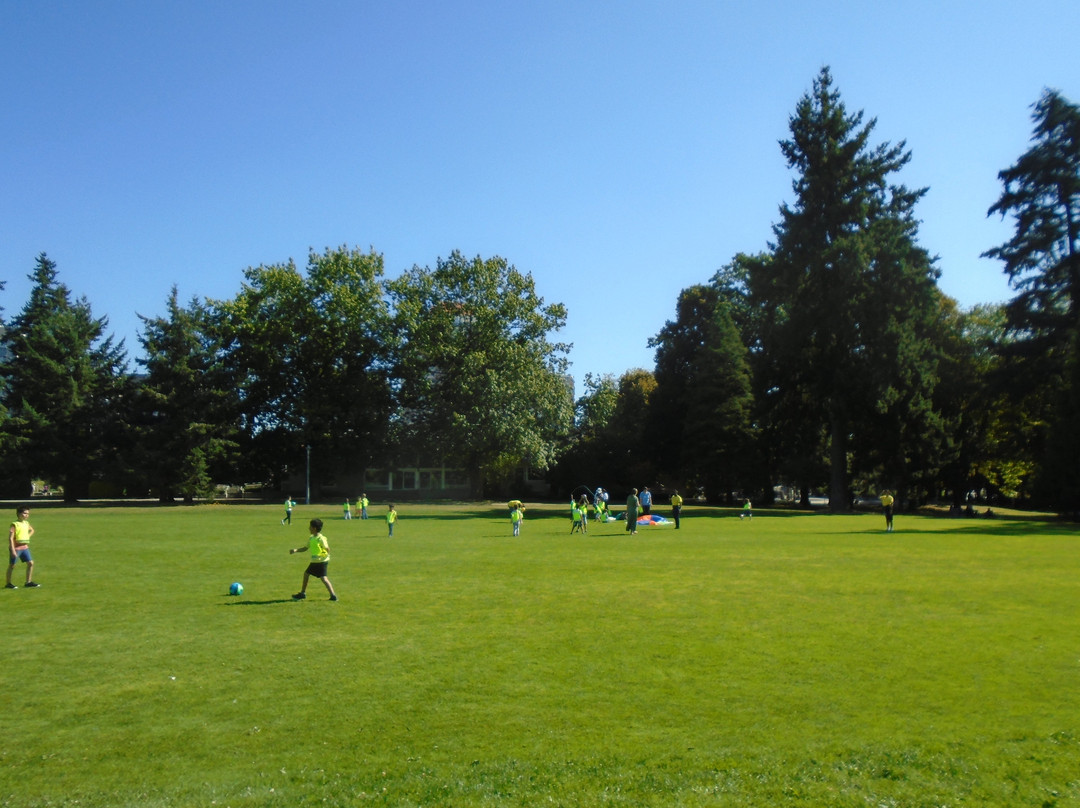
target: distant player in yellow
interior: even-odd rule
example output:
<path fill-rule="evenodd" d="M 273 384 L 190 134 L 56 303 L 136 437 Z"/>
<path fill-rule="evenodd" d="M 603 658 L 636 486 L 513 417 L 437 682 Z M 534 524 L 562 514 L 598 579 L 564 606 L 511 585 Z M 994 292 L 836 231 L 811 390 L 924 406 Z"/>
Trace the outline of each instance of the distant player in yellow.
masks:
<path fill-rule="evenodd" d="M 367 510 L 369 505 L 369 500 L 366 495 L 366 493 L 363 493 L 358 502 L 361 512 L 360 518 L 363 520 L 368 520 L 368 514 Z"/>
<path fill-rule="evenodd" d="M 389 537 L 393 537 L 394 533 L 394 525 L 397 521 L 398 515 L 394 505 L 391 503 L 388 507 L 388 511 L 386 515 L 386 520 L 388 527 Z"/>
<path fill-rule="evenodd" d="M 523 508 L 520 502 L 516 502 L 516 506 L 511 512 L 511 519 L 513 531 L 513 536 L 520 536 L 521 524 L 523 520 Z"/>
<path fill-rule="evenodd" d="M 742 510 L 740 514 L 740 519 L 752 519 L 752 509 L 751 502 L 749 498 L 745 498 Z"/>
<path fill-rule="evenodd" d="M 893 520 L 894 498 L 888 490 L 884 490 L 880 496 L 880 500 L 882 505 L 886 520 L 886 532 L 893 532 Z"/>
<path fill-rule="evenodd" d="M 21 561 L 27 565 L 26 569 L 25 588 L 35 588 L 40 585 L 32 580 L 34 564 L 29 546 L 30 540 L 35 531 L 28 521 L 30 511 L 28 506 L 19 506 L 16 510 L 17 519 L 10 524 L 9 531 L 9 565 L 6 578 L 6 589 L 13 589 L 18 587 L 12 583 L 12 574 L 17 563 Z"/>
<path fill-rule="evenodd" d="M 676 489 L 672 495 L 670 500 L 672 509 L 672 513 L 676 529 L 680 529 L 680 517 L 683 504 L 683 499 Z"/>
<path fill-rule="evenodd" d="M 583 527 L 583 520 L 587 518 L 587 514 L 583 514 L 578 500 L 571 500 L 571 517 L 572 521 L 571 534 L 575 532 L 584 532 Z"/>
<path fill-rule="evenodd" d="M 307 546 L 291 549 L 290 554 L 308 551 L 310 555 L 310 562 L 304 573 L 300 592 L 293 595 L 293 599 L 302 600 L 306 598 L 306 591 L 310 577 L 316 577 L 322 582 L 329 592 L 331 601 L 338 600 L 334 589 L 327 575 L 328 565 L 330 558 L 327 539 L 321 534 L 323 523 L 321 519 L 316 518 L 311 520 L 309 524 L 310 538 Z"/>
<path fill-rule="evenodd" d="M 351 520 L 352 518 L 351 504 L 348 498 L 346 498 L 343 505 L 343 518 L 346 520 Z"/>

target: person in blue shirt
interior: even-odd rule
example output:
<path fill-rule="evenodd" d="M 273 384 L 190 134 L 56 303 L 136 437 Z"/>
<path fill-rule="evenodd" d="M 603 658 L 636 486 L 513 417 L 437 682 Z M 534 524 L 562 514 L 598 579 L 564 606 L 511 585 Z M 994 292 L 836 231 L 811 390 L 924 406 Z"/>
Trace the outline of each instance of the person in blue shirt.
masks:
<path fill-rule="evenodd" d="M 644 487 L 639 495 L 639 499 L 642 515 L 649 515 L 651 511 L 652 495 L 648 487 Z"/>

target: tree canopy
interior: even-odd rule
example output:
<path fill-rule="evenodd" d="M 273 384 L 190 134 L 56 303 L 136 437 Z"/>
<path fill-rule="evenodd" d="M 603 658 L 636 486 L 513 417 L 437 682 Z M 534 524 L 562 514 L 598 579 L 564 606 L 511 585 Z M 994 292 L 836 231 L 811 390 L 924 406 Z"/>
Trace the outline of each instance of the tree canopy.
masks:
<path fill-rule="evenodd" d="M 76 500 L 95 490 L 154 490 L 163 501 L 209 497 L 218 481 L 284 482 L 305 464 L 318 485 L 357 479 L 376 469 L 464 468 L 473 496 L 518 495 L 525 478 L 544 472 L 558 494 L 588 483 L 612 487 L 677 487 L 721 501 L 735 493 L 771 499 L 775 490 L 828 493 L 832 508 L 846 509 L 854 493 L 892 487 L 900 503 L 977 489 L 1080 512 L 1080 311 L 1080 108 L 1050 89 L 1033 105 L 1031 145 L 1000 175 L 1002 195 L 987 213 L 1011 220 L 1013 236 L 984 255 L 1001 261 L 1017 296 L 1006 303 L 962 310 L 939 290 L 937 261 L 920 243 L 916 209 L 927 189 L 909 189 L 897 179 L 913 157 L 904 144 L 874 143 L 875 121 L 848 109 L 825 67 L 796 105 L 779 151 L 792 174 L 792 198 L 782 204 L 768 249 L 737 254 L 708 280 L 685 287 L 674 301 L 674 315 L 651 340 L 656 366 L 587 377 L 577 402 L 567 369 L 571 347 L 556 338 L 567 322 L 567 308 L 538 295 L 533 277 L 499 256 L 467 258 L 459 252 L 388 279 L 380 253 L 344 247 L 309 252 L 303 271 L 293 261 L 247 268 L 235 297 L 180 303 L 174 286 L 160 316 L 141 317 L 139 376 L 85 298 L 75 299 L 44 252 L 34 262 L 29 299 L 3 326 L 0 377 L 3 489 L 24 497 L 32 479 L 45 479 Z"/>
<path fill-rule="evenodd" d="M 387 285 L 394 310 L 394 324 L 403 341 L 395 372 L 400 385 L 399 452 L 433 451 L 441 457 L 464 459 L 475 495 L 481 495 L 487 483 L 504 480 L 523 463 L 541 471 L 552 465 L 573 417 L 571 388 L 566 375 L 568 346 L 548 339 L 565 324 L 566 310 L 561 303 L 547 304 L 536 293 L 532 275 L 520 272 L 501 257 L 467 259 L 457 251 L 431 269 L 415 267 Z"/>

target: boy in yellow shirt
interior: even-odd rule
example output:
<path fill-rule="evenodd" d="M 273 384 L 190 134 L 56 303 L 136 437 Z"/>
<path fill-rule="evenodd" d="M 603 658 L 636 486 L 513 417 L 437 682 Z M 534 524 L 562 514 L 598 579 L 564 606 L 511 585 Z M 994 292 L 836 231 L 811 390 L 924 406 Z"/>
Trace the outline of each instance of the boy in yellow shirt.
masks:
<path fill-rule="evenodd" d="M 321 519 L 315 518 L 310 521 L 309 526 L 310 536 L 308 546 L 290 549 L 290 554 L 299 553 L 308 550 L 310 555 L 310 562 L 304 573 L 301 591 L 291 596 L 296 600 L 302 600 L 306 598 L 306 591 L 310 577 L 314 576 L 320 580 L 329 592 L 331 601 L 338 600 L 334 589 L 327 575 L 328 563 L 330 558 L 327 539 L 321 534 L 323 523 Z"/>
<path fill-rule="evenodd" d="M 11 523 L 9 530 L 9 565 L 6 578 L 6 588 L 11 589 L 18 588 L 12 582 L 12 575 L 16 564 L 21 561 L 27 565 L 25 587 L 34 589 L 40 585 L 32 581 L 34 563 L 29 548 L 29 542 L 35 531 L 28 521 L 30 511 L 28 506 L 20 506 L 16 509 L 17 519 Z"/>

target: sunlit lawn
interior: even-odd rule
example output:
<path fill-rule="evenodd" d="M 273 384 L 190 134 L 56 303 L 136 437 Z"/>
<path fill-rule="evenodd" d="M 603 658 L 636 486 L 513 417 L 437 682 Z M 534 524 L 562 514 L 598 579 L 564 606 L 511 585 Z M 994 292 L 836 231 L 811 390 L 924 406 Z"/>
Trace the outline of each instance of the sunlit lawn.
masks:
<path fill-rule="evenodd" d="M 281 526 L 278 506 L 35 508 L 38 590 L 2 591 L 4 740 L 0 747 L 0 806 L 137 806 L 472 805 L 841 806 L 1080 805 L 1080 555 L 1075 526 L 1027 519 L 955 520 L 899 515 L 895 534 L 885 534 L 880 515 L 833 516 L 759 512 L 747 523 L 733 511 L 689 507 L 682 528 L 644 528 L 631 538 L 620 523 L 590 526 L 588 536 L 571 535 L 567 507 L 531 505 L 518 540 L 502 504 L 402 505 L 394 539 L 387 538 L 383 503 L 374 503 L 371 520 L 344 522 L 336 505 L 297 507 L 292 526 Z M 313 581 L 306 602 L 293 602 L 306 561 L 286 551 L 306 543 L 306 521 L 325 518 L 337 604 Z M 226 595 L 232 580 L 245 584 L 242 597 Z"/>

